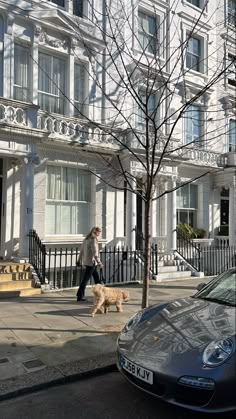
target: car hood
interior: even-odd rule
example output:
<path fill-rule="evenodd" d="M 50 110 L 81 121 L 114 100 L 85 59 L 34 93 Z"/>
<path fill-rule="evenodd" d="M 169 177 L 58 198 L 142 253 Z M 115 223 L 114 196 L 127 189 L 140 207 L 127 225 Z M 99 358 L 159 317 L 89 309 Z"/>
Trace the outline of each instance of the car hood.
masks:
<path fill-rule="evenodd" d="M 196 355 L 201 359 L 202 350 L 212 341 L 221 339 L 227 336 L 235 336 L 235 307 L 226 306 L 220 304 L 189 297 L 172 301 L 163 306 L 154 306 L 144 311 L 141 320 L 135 328 L 120 334 L 119 345 L 123 352 L 128 357 L 135 362 L 137 359 L 147 367 L 153 368 L 153 362 L 156 366 L 159 362 L 162 366 L 168 365 L 175 357 L 175 361 L 182 362 L 196 362 Z"/>

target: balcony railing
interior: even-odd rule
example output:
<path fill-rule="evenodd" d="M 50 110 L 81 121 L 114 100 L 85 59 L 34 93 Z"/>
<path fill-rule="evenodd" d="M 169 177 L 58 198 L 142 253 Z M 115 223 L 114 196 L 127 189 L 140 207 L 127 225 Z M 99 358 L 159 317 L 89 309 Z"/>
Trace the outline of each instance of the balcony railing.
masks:
<path fill-rule="evenodd" d="M 65 141 L 71 144 L 91 144 L 113 149 L 120 149 L 120 143 L 110 133 L 111 128 L 94 126 L 89 121 L 57 114 L 52 114 L 39 110 L 38 106 L 9 99 L 0 98 L 0 123 L 13 125 L 16 127 L 33 128 L 41 130 L 47 136 L 52 139 Z M 181 149 L 181 142 L 173 137 L 170 141 L 166 150 L 166 157 L 182 159 L 196 165 L 215 167 L 223 167 L 229 164 L 226 156 L 216 152 L 192 147 L 185 147 Z M 122 145 L 126 143 L 129 148 L 136 149 L 141 152 L 142 148 L 141 143 L 145 144 L 145 135 L 141 132 L 137 131 L 136 136 L 131 129 L 129 132 L 125 131 L 125 139 L 121 140 Z M 166 142 L 166 137 L 161 133 L 157 143 L 156 149 L 157 155 L 163 152 Z M 152 132 L 149 137 L 151 142 L 155 140 Z M 122 132 L 117 131 L 121 138 Z M 235 155 L 233 161 L 233 165 L 235 165 Z M 230 161 L 232 166 L 232 157 Z"/>

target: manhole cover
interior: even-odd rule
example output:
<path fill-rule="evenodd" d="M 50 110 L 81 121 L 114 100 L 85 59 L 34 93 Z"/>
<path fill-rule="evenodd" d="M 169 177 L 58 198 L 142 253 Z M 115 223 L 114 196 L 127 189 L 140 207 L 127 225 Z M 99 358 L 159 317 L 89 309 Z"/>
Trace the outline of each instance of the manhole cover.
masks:
<path fill-rule="evenodd" d="M 33 360 L 31 360 L 29 361 L 23 362 L 23 364 L 27 369 L 31 369 L 40 367 L 44 366 L 44 364 L 41 360 L 37 359 Z"/>
<path fill-rule="evenodd" d="M 7 358 L 0 358 L 0 364 L 8 363 L 9 361 L 9 359 Z"/>

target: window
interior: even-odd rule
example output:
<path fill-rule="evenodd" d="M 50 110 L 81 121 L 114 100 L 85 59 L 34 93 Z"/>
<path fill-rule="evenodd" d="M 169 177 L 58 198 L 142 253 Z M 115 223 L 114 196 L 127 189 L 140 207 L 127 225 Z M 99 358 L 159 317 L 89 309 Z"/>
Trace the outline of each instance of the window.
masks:
<path fill-rule="evenodd" d="M 228 23 L 234 26 L 236 26 L 236 0 L 228 0 Z"/>
<path fill-rule="evenodd" d="M 232 86 L 236 86 L 236 56 L 232 55 L 233 54 L 228 54 L 228 60 L 227 65 L 228 71 L 227 69 L 228 84 Z"/>
<path fill-rule="evenodd" d="M 65 62 L 61 59 L 41 53 L 39 53 L 39 78 L 38 87 L 39 93 L 39 106 L 44 110 L 51 112 L 63 114 L 64 112 L 64 103 L 65 101 L 63 96 L 65 83 Z"/>
<path fill-rule="evenodd" d="M 230 120 L 229 125 L 229 151 L 231 151 L 236 152 L 236 120 Z"/>
<path fill-rule="evenodd" d="M 83 0 L 73 0 L 73 14 L 80 17 L 83 17 L 84 13 L 83 6 Z"/>
<path fill-rule="evenodd" d="M 199 106 L 193 105 L 192 105 L 187 108 L 185 119 L 186 117 L 185 130 L 185 143 L 188 144 L 194 144 L 194 146 L 198 146 L 198 147 L 202 146 L 202 137 L 203 125 L 201 113 L 202 112 Z"/>
<path fill-rule="evenodd" d="M 201 51 L 201 43 L 200 39 L 194 37 L 190 37 L 188 41 L 186 57 L 186 67 L 195 71 L 200 72 Z"/>
<path fill-rule="evenodd" d="M 200 0 L 187 0 L 188 3 L 190 3 L 195 6 L 200 8 Z"/>
<path fill-rule="evenodd" d="M 29 52 L 28 48 L 17 44 L 15 44 L 14 51 L 14 89 L 13 96 L 14 94 L 14 99 L 22 101 L 30 101 L 29 80 Z"/>
<path fill-rule="evenodd" d="M 49 1 L 58 5 L 62 7 L 66 6 L 65 5 L 65 0 L 49 0 Z"/>
<path fill-rule="evenodd" d="M 148 97 L 148 93 L 145 95 L 144 96 L 142 92 L 141 94 L 141 98 L 143 103 L 145 104 L 147 99 L 148 101 L 148 115 L 146 115 L 146 113 L 140 106 L 138 109 L 138 129 L 143 130 L 145 129 L 146 123 L 146 118 L 148 117 L 153 119 L 155 115 L 155 94 L 150 94 Z M 151 119 L 149 119 L 149 126 L 153 128 L 153 124 Z"/>
<path fill-rule="evenodd" d="M 197 201 L 199 200 L 197 199 L 198 193 L 198 186 L 193 184 L 188 184 L 183 186 L 176 191 L 177 197 L 177 224 L 184 223 L 184 224 L 188 224 L 195 228 L 196 225 L 196 220 L 198 204 Z"/>
<path fill-rule="evenodd" d="M 76 168 L 53 166 L 47 166 L 47 188 L 46 211 L 46 235 L 63 234 L 79 234 L 86 235 L 89 229 L 90 225 L 91 188 L 91 177 L 90 173 Z"/>
<path fill-rule="evenodd" d="M 79 64 L 75 64 L 74 79 L 74 102 L 75 106 L 74 111 L 74 115 L 80 118 L 83 118 L 85 110 L 85 93 L 84 95 L 85 89 L 85 71 L 83 65 Z"/>
<path fill-rule="evenodd" d="M 157 51 L 157 25 L 156 18 L 150 15 L 145 14 L 139 11 L 138 16 L 138 35 L 139 47 L 144 51 L 155 55 Z"/>

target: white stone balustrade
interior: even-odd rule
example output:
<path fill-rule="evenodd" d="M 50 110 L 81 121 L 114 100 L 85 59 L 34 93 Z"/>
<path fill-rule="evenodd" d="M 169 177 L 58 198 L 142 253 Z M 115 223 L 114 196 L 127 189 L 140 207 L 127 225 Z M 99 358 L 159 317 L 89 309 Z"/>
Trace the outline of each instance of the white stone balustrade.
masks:
<path fill-rule="evenodd" d="M 167 236 L 157 236 L 152 238 L 152 244 L 155 245 L 157 244 L 158 252 L 159 253 L 166 253 L 167 251 Z"/>
<path fill-rule="evenodd" d="M 37 128 L 43 130 L 48 131 L 51 138 L 56 138 L 63 139 L 72 143 L 86 144 L 90 143 L 94 145 L 99 144 L 104 144 L 108 147 L 119 148 L 119 146 L 111 136 L 108 130 L 107 134 L 104 128 L 104 130 L 97 127 L 90 126 L 86 120 L 79 120 L 75 118 L 66 117 L 57 115 L 48 114 L 39 110 L 38 119 L 38 123 Z"/>
<path fill-rule="evenodd" d="M 31 128 L 37 128 L 48 133 L 50 138 L 55 138 L 71 142 L 71 143 L 101 145 L 115 149 L 120 149 L 120 144 L 111 136 L 109 128 L 107 131 L 95 126 L 91 126 L 88 121 L 61 115 L 50 114 L 39 110 L 38 106 L 21 102 L 15 100 L 0 98 L 0 123 L 8 123 L 12 125 Z M 181 143 L 172 137 L 165 152 L 173 157 L 183 158 L 195 165 L 200 165 L 212 167 L 223 167 L 227 165 L 227 156 L 216 152 L 192 147 L 194 146 L 181 148 Z M 126 143 L 129 148 L 136 149 L 143 149 L 140 143 L 132 130 L 125 132 L 126 139 L 121 142 Z M 166 138 L 162 133 L 157 143 L 156 148 L 157 153 L 162 153 L 166 143 Z M 144 145 L 146 140 L 144 133 L 137 131 L 137 136 Z M 150 133 L 151 142 L 154 141 L 154 135 Z M 231 153 L 233 156 L 233 166 L 235 163 L 235 153 Z"/>
<path fill-rule="evenodd" d="M 224 247 L 229 246 L 229 236 L 215 236 L 215 245 L 218 247 Z"/>
<path fill-rule="evenodd" d="M 0 122 L 5 123 L 3 122 L 17 125 L 26 126 L 27 124 L 27 117 L 26 110 L 12 104 L 7 103 L 7 102 L 2 99 L 1 98 L 0 107 Z"/>

